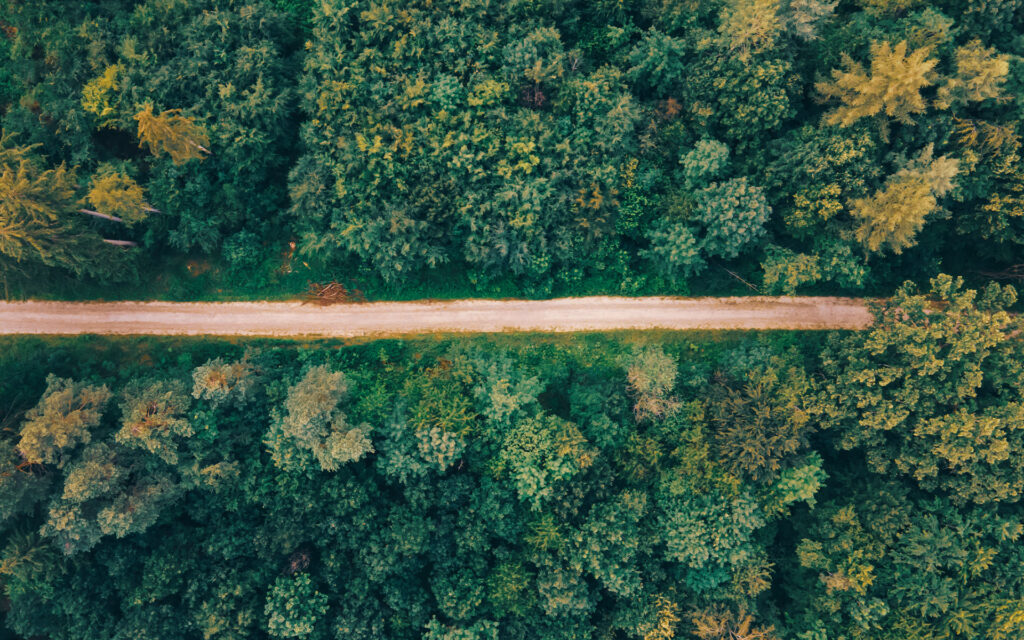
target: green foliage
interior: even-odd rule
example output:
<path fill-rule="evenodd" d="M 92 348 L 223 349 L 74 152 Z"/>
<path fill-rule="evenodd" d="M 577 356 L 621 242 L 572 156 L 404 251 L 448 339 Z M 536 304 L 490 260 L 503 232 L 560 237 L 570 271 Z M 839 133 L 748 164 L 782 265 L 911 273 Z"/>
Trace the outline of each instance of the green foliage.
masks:
<path fill-rule="evenodd" d="M 645 33 L 640 41 L 630 53 L 628 58 L 630 65 L 629 73 L 632 80 L 642 89 L 646 89 L 660 96 L 667 96 L 674 92 L 683 80 L 685 73 L 685 57 L 688 52 L 685 41 L 681 39 L 672 37 L 653 28 Z"/>
<path fill-rule="evenodd" d="M 6 214 L 0 216 L 0 267 L 6 296 L 263 298 L 295 296 L 312 282 L 346 278 L 372 297 L 544 297 L 585 294 L 733 294 L 742 285 L 719 269 L 706 276 L 704 262 L 717 257 L 743 279 L 781 292 L 816 283 L 818 289 L 864 289 L 885 296 L 906 279 L 923 281 L 942 269 L 961 274 L 1002 273 L 1017 263 L 1015 248 L 1024 241 L 1024 181 L 1019 170 L 1020 0 L 858 0 L 767 0 L 454 3 L 412 0 L 401 6 L 367 0 L 163 0 L 72 2 L 8 0 L 0 41 L 0 125 L 23 146 L 6 155 Z M 926 189 L 928 168 L 907 163 L 930 145 L 949 179 L 957 162 L 956 189 Z M 765 236 L 801 258 L 785 260 L 759 242 Z M 102 239 L 135 241 L 139 251 L 110 247 Z M 136 280 L 131 289 L 110 286 Z"/>
<path fill-rule="evenodd" d="M 929 637 L 1013 639 L 1023 615 L 1020 540 L 1024 532 L 1014 408 L 1020 394 L 1019 323 L 1001 308 L 1013 298 L 1004 290 L 972 298 L 950 281 L 939 281 L 941 306 L 902 292 L 871 331 L 832 337 L 772 333 L 741 341 L 719 335 L 495 337 L 378 341 L 352 345 L 260 342 L 259 352 L 225 341 L 102 339 L 6 341 L 0 358 L 0 407 L 16 407 L 0 436 L 0 569 L 8 604 L 0 620 L 20 636 L 178 639 L 183 632 L 215 640 L 354 637 L 370 640 L 625 637 L 659 640 L 691 634 L 698 638 Z M 56 464 L 29 464 L 14 450 L 32 409 L 17 397 L 24 386 L 42 392 L 50 371 L 111 389 L 121 400 L 120 415 L 100 415 L 87 443 L 63 449 Z M 374 423 L 374 448 L 362 462 L 321 466 L 332 429 Z M 657 414 L 635 415 L 630 406 L 645 394 Z M 872 427 L 885 416 L 903 420 L 884 430 Z M 966 434 L 969 420 L 996 428 Z M 134 441 L 120 433 L 139 423 Z"/>
<path fill-rule="evenodd" d="M 666 555 L 670 559 L 680 563 L 688 569 L 684 574 L 687 586 L 699 593 L 706 592 L 727 581 L 731 574 L 738 566 L 757 562 L 756 549 L 751 538 L 754 531 L 764 525 L 765 521 L 756 502 L 746 494 L 731 499 L 724 496 L 692 494 L 684 490 L 671 490 L 658 502 L 662 513 L 661 525 L 665 530 Z M 706 535 L 714 530 L 715 536 Z"/>
<path fill-rule="evenodd" d="M 658 348 L 645 348 L 636 353 L 628 364 L 627 375 L 629 387 L 635 397 L 634 414 L 638 420 L 661 418 L 678 409 L 679 403 L 672 395 L 678 374 L 678 364 L 675 358 Z"/>
<path fill-rule="evenodd" d="M 785 466 L 789 466 L 795 455 L 806 449 L 813 426 L 805 404 L 812 388 L 802 368 L 781 358 L 773 358 L 763 366 L 754 366 L 744 372 L 743 379 L 733 384 L 717 384 L 712 388 L 709 415 L 712 426 L 712 437 L 721 465 L 733 473 L 746 476 L 757 483 L 774 479 Z"/>
<path fill-rule="evenodd" d="M 230 363 L 221 358 L 216 358 L 195 369 L 192 375 L 193 381 L 192 398 L 209 401 L 212 406 L 216 407 L 225 403 L 242 404 L 254 395 L 258 382 L 257 375 L 252 359 L 252 353 L 247 351 L 242 359 Z"/>
<path fill-rule="evenodd" d="M 277 638 L 312 638 L 318 620 L 328 611 L 327 596 L 317 591 L 308 574 L 300 574 L 293 577 L 279 577 L 268 592 L 265 610 L 267 617 L 267 630 L 270 636 Z"/>
<path fill-rule="evenodd" d="M 50 482 L 46 475 L 22 469 L 19 464 L 25 457 L 16 450 L 14 443 L 0 439 L 0 526 L 5 525 L 12 517 L 32 511 L 33 507 L 46 496 Z"/>
<path fill-rule="evenodd" d="M 42 534 L 52 539 L 68 555 L 89 550 L 97 544 L 102 537 L 113 535 L 120 538 L 130 534 L 144 531 L 155 523 L 164 508 L 179 496 L 179 487 L 172 477 L 164 471 L 144 473 L 142 468 L 122 465 L 118 451 L 104 443 L 91 444 L 67 469 L 61 493 L 51 502 L 47 519 L 41 530 Z"/>
<path fill-rule="evenodd" d="M 504 439 L 500 452 L 495 462 L 506 471 L 521 500 L 529 504 L 536 511 L 547 500 L 556 495 L 558 487 L 591 465 L 597 455 L 575 425 L 556 416 L 540 415 L 525 419 L 508 432 Z"/>
<path fill-rule="evenodd" d="M 702 138 L 693 149 L 682 156 L 680 160 L 687 183 L 691 186 L 704 186 L 712 180 L 718 178 L 729 163 L 729 149 L 727 145 L 711 139 Z"/>
<path fill-rule="evenodd" d="M 799 254 L 783 247 L 769 246 L 767 252 L 766 260 L 761 264 L 765 274 L 763 282 L 765 293 L 776 294 L 794 295 L 800 286 L 818 282 L 823 276 L 820 264 L 820 257 L 816 255 Z"/>
<path fill-rule="evenodd" d="M 701 253 L 701 244 L 688 224 L 677 222 L 661 221 L 647 234 L 652 246 L 644 254 L 658 270 L 674 280 L 689 278 L 702 272 L 706 267 L 706 263 Z"/>
<path fill-rule="evenodd" d="M 339 405 L 348 395 L 349 383 L 343 372 L 333 371 L 325 365 L 310 368 L 298 382 L 289 389 L 285 406 L 286 413 L 275 420 L 265 440 L 271 452 L 275 464 L 284 470 L 307 470 L 314 459 L 323 470 L 336 471 L 341 464 L 357 460 L 374 450 L 369 438 L 369 425 L 350 426 Z"/>
<path fill-rule="evenodd" d="M 38 404 L 26 413 L 17 447 L 18 453 L 29 463 L 57 463 L 63 458 L 62 453 L 80 444 L 87 443 L 91 440 L 92 430 L 99 425 L 105 407 L 112 395 L 106 386 L 91 386 L 50 375 L 46 378 L 47 388 Z"/>
<path fill-rule="evenodd" d="M 992 285 L 982 293 L 963 288 L 962 280 L 944 276 L 932 280 L 931 298 L 915 294 L 906 286 L 879 310 L 871 330 L 839 340 L 822 356 L 825 374 L 817 409 L 824 427 L 838 430 L 842 449 L 863 449 L 871 469 L 879 473 L 900 473 L 911 477 L 924 489 L 945 491 L 956 502 L 1018 501 L 1024 488 L 1024 468 L 1012 453 L 1022 446 L 1020 391 L 1021 342 L 1010 335 L 1019 330 L 1019 322 L 1003 310 L 1016 299 L 1013 289 Z"/>
<path fill-rule="evenodd" d="M 914 499 L 896 483 L 876 481 L 856 487 L 818 507 L 799 526 L 803 537 L 796 549 L 800 569 L 793 574 L 793 592 L 808 606 L 801 616 L 794 616 L 796 629 L 818 628 L 827 623 L 830 635 L 872 633 L 880 637 L 1013 638 L 1024 611 L 1014 599 L 1021 588 L 1019 572 L 1007 566 L 1019 557 L 1016 541 L 1021 533 L 1019 515 L 1008 519 L 989 508 L 977 507 L 955 510 L 941 500 Z"/>
<path fill-rule="evenodd" d="M 134 381 L 125 390 L 125 399 L 120 406 L 122 413 L 122 425 L 115 435 L 115 441 L 130 448 L 140 448 L 156 455 L 169 464 L 176 464 L 178 460 L 178 439 L 192 436 L 194 431 L 185 414 L 190 404 L 184 385 L 178 382 L 152 381 Z"/>
<path fill-rule="evenodd" d="M 766 222 L 771 214 L 771 209 L 761 189 L 748 183 L 747 178 L 736 178 L 722 183 L 713 183 L 697 193 L 697 205 L 694 212 L 695 218 L 704 228 L 703 248 L 708 254 L 729 258 L 737 257 L 743 249 L 764 235 Z"/>

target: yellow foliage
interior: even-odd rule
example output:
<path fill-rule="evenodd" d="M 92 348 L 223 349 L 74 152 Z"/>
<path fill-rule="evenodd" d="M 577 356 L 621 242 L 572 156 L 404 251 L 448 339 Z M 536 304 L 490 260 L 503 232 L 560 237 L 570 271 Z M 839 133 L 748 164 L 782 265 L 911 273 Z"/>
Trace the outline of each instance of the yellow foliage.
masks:
<path fill-rule="evenodd" d="M 833 183 L 825 185 L 817 185 L 803 188 L 793 196 L 794 204 L 793 210 L 786 213 L 785 218 L 787 226 L 794 229 L 804 229 L 828 220 L 839 214 L 844 209 L 840 199 L 842 192 L 840 185 Z"/>
<path fill-rule="evenodd" d="M 120 217 L 129 225 L 142 221 L 147 217 L 146 207 L 143 190 L 133 179 L 125 174 L 115 171 L 102 171 L 93 177 L 90 189 L 88 193 L 88 199 L 94 208 L 101 213 Z"/>
<path fill-rule="evenodd" d="M 659 594 L 656 599 L 657 609 L 657 622 L 654 628 L 644 635 L 644 640 L 670 640 L 675 637 L 675 628 L 680 620 L 678 605 Z"/>
<path fill-rule="evenodd" d="M 991 98 L 999 99 L 1002 95 L 1002 85 L 1009 74 L 1009 55 L 996 55 L 995 48 L 985 48 L 980 40 L 976 39 L 956 50 L 956 74 L 939 88 L 935 103 L 938 108 L 945 109 L 970 102 L 976 102 Z"/>
<path fill-rule="evenodd" d="M 930 51 L 927 46 L 908 53 L 907 42 L 903 41 L 893 47 L 887 42 L 873 43 L 871 47 L 871 64 L 870 75 L 861 65 L 844 53 L 843 60 L 844 71 L 832 69 L 832 81 L 817 82 L 816 88 L 827 99 L 838 99 L 843 103 L 826 115 L 825 122 L 847 127 L 863 117 L 875 116 L 882 113 L 903 123 L 912 124 L 911 115 L 925 112 L 926 104 L 920 93 L 921 89 L 933 84 L 936 75 L 932 71 L 937 63 L 936 59 L 928 57 Z"/>
<path fill-rule="evenodd" d="M 690 617 L 694 627 L 694 634 L 701 640 L 773 640 L 777 639 L 773 626 L 761 627 L 757 625 L 753 616 L 741 609 L 737 612 L 732 612 L 718 605 L 693 612 Z"/>
<path fill-rule="evenodd" d="M 0 131 L 0 253 L 18 261 L 34 257 L 46 263 L 53 258 L 57 242 L 69 228 L 62 215 L 73 207 L 76 183 L 75 172 L 62 164 L 55 169 L 41 170 L 29 155 L 35 145 L 19 147 L 9 146 L 12 137 Z"/>
<path fill-rule="evenodd" d="M 749 53 L 768 49 L 773 45 L 782 28 L 782 23 L 779 16 L 780 0 L 730 0 L 722 11 L 720 31 L 729 39 L 731 49 L 740 53 L 741 59 L 748 57 Z"/>
<path fill-rule="evenodd" d="M 628 189 L 634 187 L 636 172 L 640 161 L 635 157 L 631 157 L 623 166 L 621 177 L 625 188 Z"/>
<path fill-rule="evenodd" d="M 173 162 L 179 165 L 193 159 L 203 159 L 211 153 L 206 147 L 210 144 L 209 139 L 205 132 L 189 118 L 182 116 L 179 109 L 167 110 L 158 115 L 153 113 L 153 106 L 148 103 L 134 118 L 138 123 L 138 136 L 140 140 L 140 147 L 146 144 L 154 155 L 158 157 L 165 153 L 170 156 Z"/>
<path fill-rule="evenodd" d="M 498 81 L 491 79 L 487 79 L 482 82 L 474 86 L 467 99 L 468 104 L 473 107 L 485 107 L 500 103 L 504 99 L 510 94 L 510 87 L 508 83 Z"/>
<path fill-rule="evenodd" d="M 120 89 L 116 78 L 124 69 L 119 63 L 107 67 L 101 75 L 88 82 L 83 88 L 82 93 L 81 104 L 85 110 L 99 116 L 101 126 L 105 126 L 113 122 L 116 111 L 111 104 L 111 95 Z"/>
<path fill-rule="evenodd" d="M 927 162 L 927 166 L 908 167 L 896 173 L 887 180 L 885 187 L 870 197 L 854 200 L 851 204 L 851 214 L 861 222 L 855 233 L 869 251 L 876 252 L 888 248 L 897 253 L 913 245 L 914 236 L 924 225 L 925 217 L 936 209 L 938 197 L 946 194 L 953 186 L 953 178 L 958 174 L 958 161 L 944 156 L 932 161 L 930 146 L 916 162 L 920 165 Z"/>
<path fill-rule="evenodd" d="M 405 85 L 404 91 L 399 97 L 398 102 L 401 106 L 402 110 L 408 110 L 420 106 L 425 102 L 425 98 L 427 94 L 428 85 L 424 76 L 420 74 L 414 81 Z"/>

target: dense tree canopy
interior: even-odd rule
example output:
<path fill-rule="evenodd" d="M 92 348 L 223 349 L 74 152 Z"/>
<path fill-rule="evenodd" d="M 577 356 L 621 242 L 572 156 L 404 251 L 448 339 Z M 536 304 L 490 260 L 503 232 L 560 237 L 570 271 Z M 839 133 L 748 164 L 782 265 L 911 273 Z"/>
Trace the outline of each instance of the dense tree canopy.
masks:
<path fill-rule="evenodd" d="M 214 341 L 5 339 L 0 344 L 0 579 L 6 598 L 0 621 L 18 637 L 86 638 L 536 639 L 930 638 L 1015 640 L 1024 620 L 1024 504 L 1021 321 L 1004 310 L 1016 294 L 996 285 L 980 293 L 945 275 L 924 296 L 907 287 L 880 308 L 871 330 L 830 336 L 780 333 L 738 337 L 676 335 L 523 337 L 389 340 L 347 346 L 264 342 L 247 346 Z"/>
<path fill-rule="evenodd" d="M 702 2 L 347 0 L 5 0 L 0 21 L 0 121 L 7 137 L 0 168 L 0 259 L 10 291 L 37 291 L 40 272 L 88 279 L 99 293 L 111 280 L 151 279 L 140 295 L 257 295 L 266 290 L 292 293 L 316 278 L 348 280 L 380 296 L 408 296 L 408 292 L 545 296 L 557 293 L 721 293 L 755 285 L 766 292 L 890 292 L 908 277 L 922 284 L 941 270 L 979 280 L 979 273 L 1012 275 L 1024 242 L 1024 176 L 1019 165 L 1024 13 L 1016 0 L 713 0 Z M 99 238 L 121 243 L 113 253 Z"/>

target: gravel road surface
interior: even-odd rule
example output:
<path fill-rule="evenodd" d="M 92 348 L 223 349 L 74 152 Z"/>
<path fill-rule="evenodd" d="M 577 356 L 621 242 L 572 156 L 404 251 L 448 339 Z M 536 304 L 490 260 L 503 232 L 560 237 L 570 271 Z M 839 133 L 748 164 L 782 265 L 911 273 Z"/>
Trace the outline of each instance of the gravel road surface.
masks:
<path fill-rule="evenodd" d="M 0 302 L 0 334 L 109 334 L 299 336 L 343 337 L 458 332 L 544 331 L 549 332 L 598 331 L 629 329 L 713 330 L 746 329 L 863 329 L 873 320 L 864 300 L 826 297 L 645 298 L 585 297 L 535 301 L 509 300 L 484 300 L 385 302 L 318 306 L 297 302 L 234 302 L 212 303 L 135 302 L 66 302 L 48 301 Z"/>

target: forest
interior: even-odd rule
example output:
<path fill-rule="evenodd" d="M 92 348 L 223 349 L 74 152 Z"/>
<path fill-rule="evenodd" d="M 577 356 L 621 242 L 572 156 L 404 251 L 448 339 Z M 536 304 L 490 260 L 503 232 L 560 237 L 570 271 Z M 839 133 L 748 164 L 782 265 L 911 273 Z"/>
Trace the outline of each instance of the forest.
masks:
<path fill-rule="evenodd" d="M 1015 288 L 1024 285 L 1024 0 L 0 0 L 0 299 L 271 300 L 328 290 L 370 300 L 670 295 L 848 295 L 866 299 L 875 320 L 865 331 L 645 331 L 398 336 L 348 340 L 0 335 L 0 640 L 1024 640 L 1024 318 Z"/>
<path fill-rule="evenodd" d="M 616 294 L 830 293 L 887 295 L 908 279 L 924 287 L 939 272 L 963 276 L 973 285 L 1024 278 L 1024 172 L 1021 161 L 1021 100 L 1024 89 L 1024 4 L 1019 0 L 52 0 L 0 0 L 0 272 L 6 297 L 264 298 L 294 295 L 311 282 L 340 281 L 378 298 Z"/>
<path fill-rule="evenodd" d="M 908 284 L 875 310 L 876 324 L 862 332 L 656 333 L 434 337 L 342 343 L 86 337 L 0 338 L 0 616 L 15 638 L 145 640 L 297 638 L 312 640 L 941 640 L 1019 640 L 1024 632 L 1024 340 L 1024 319 L 1006 312 L 1016 292 L 994 284 L 980 292 L 943 275 L 926 292 Z"/>

